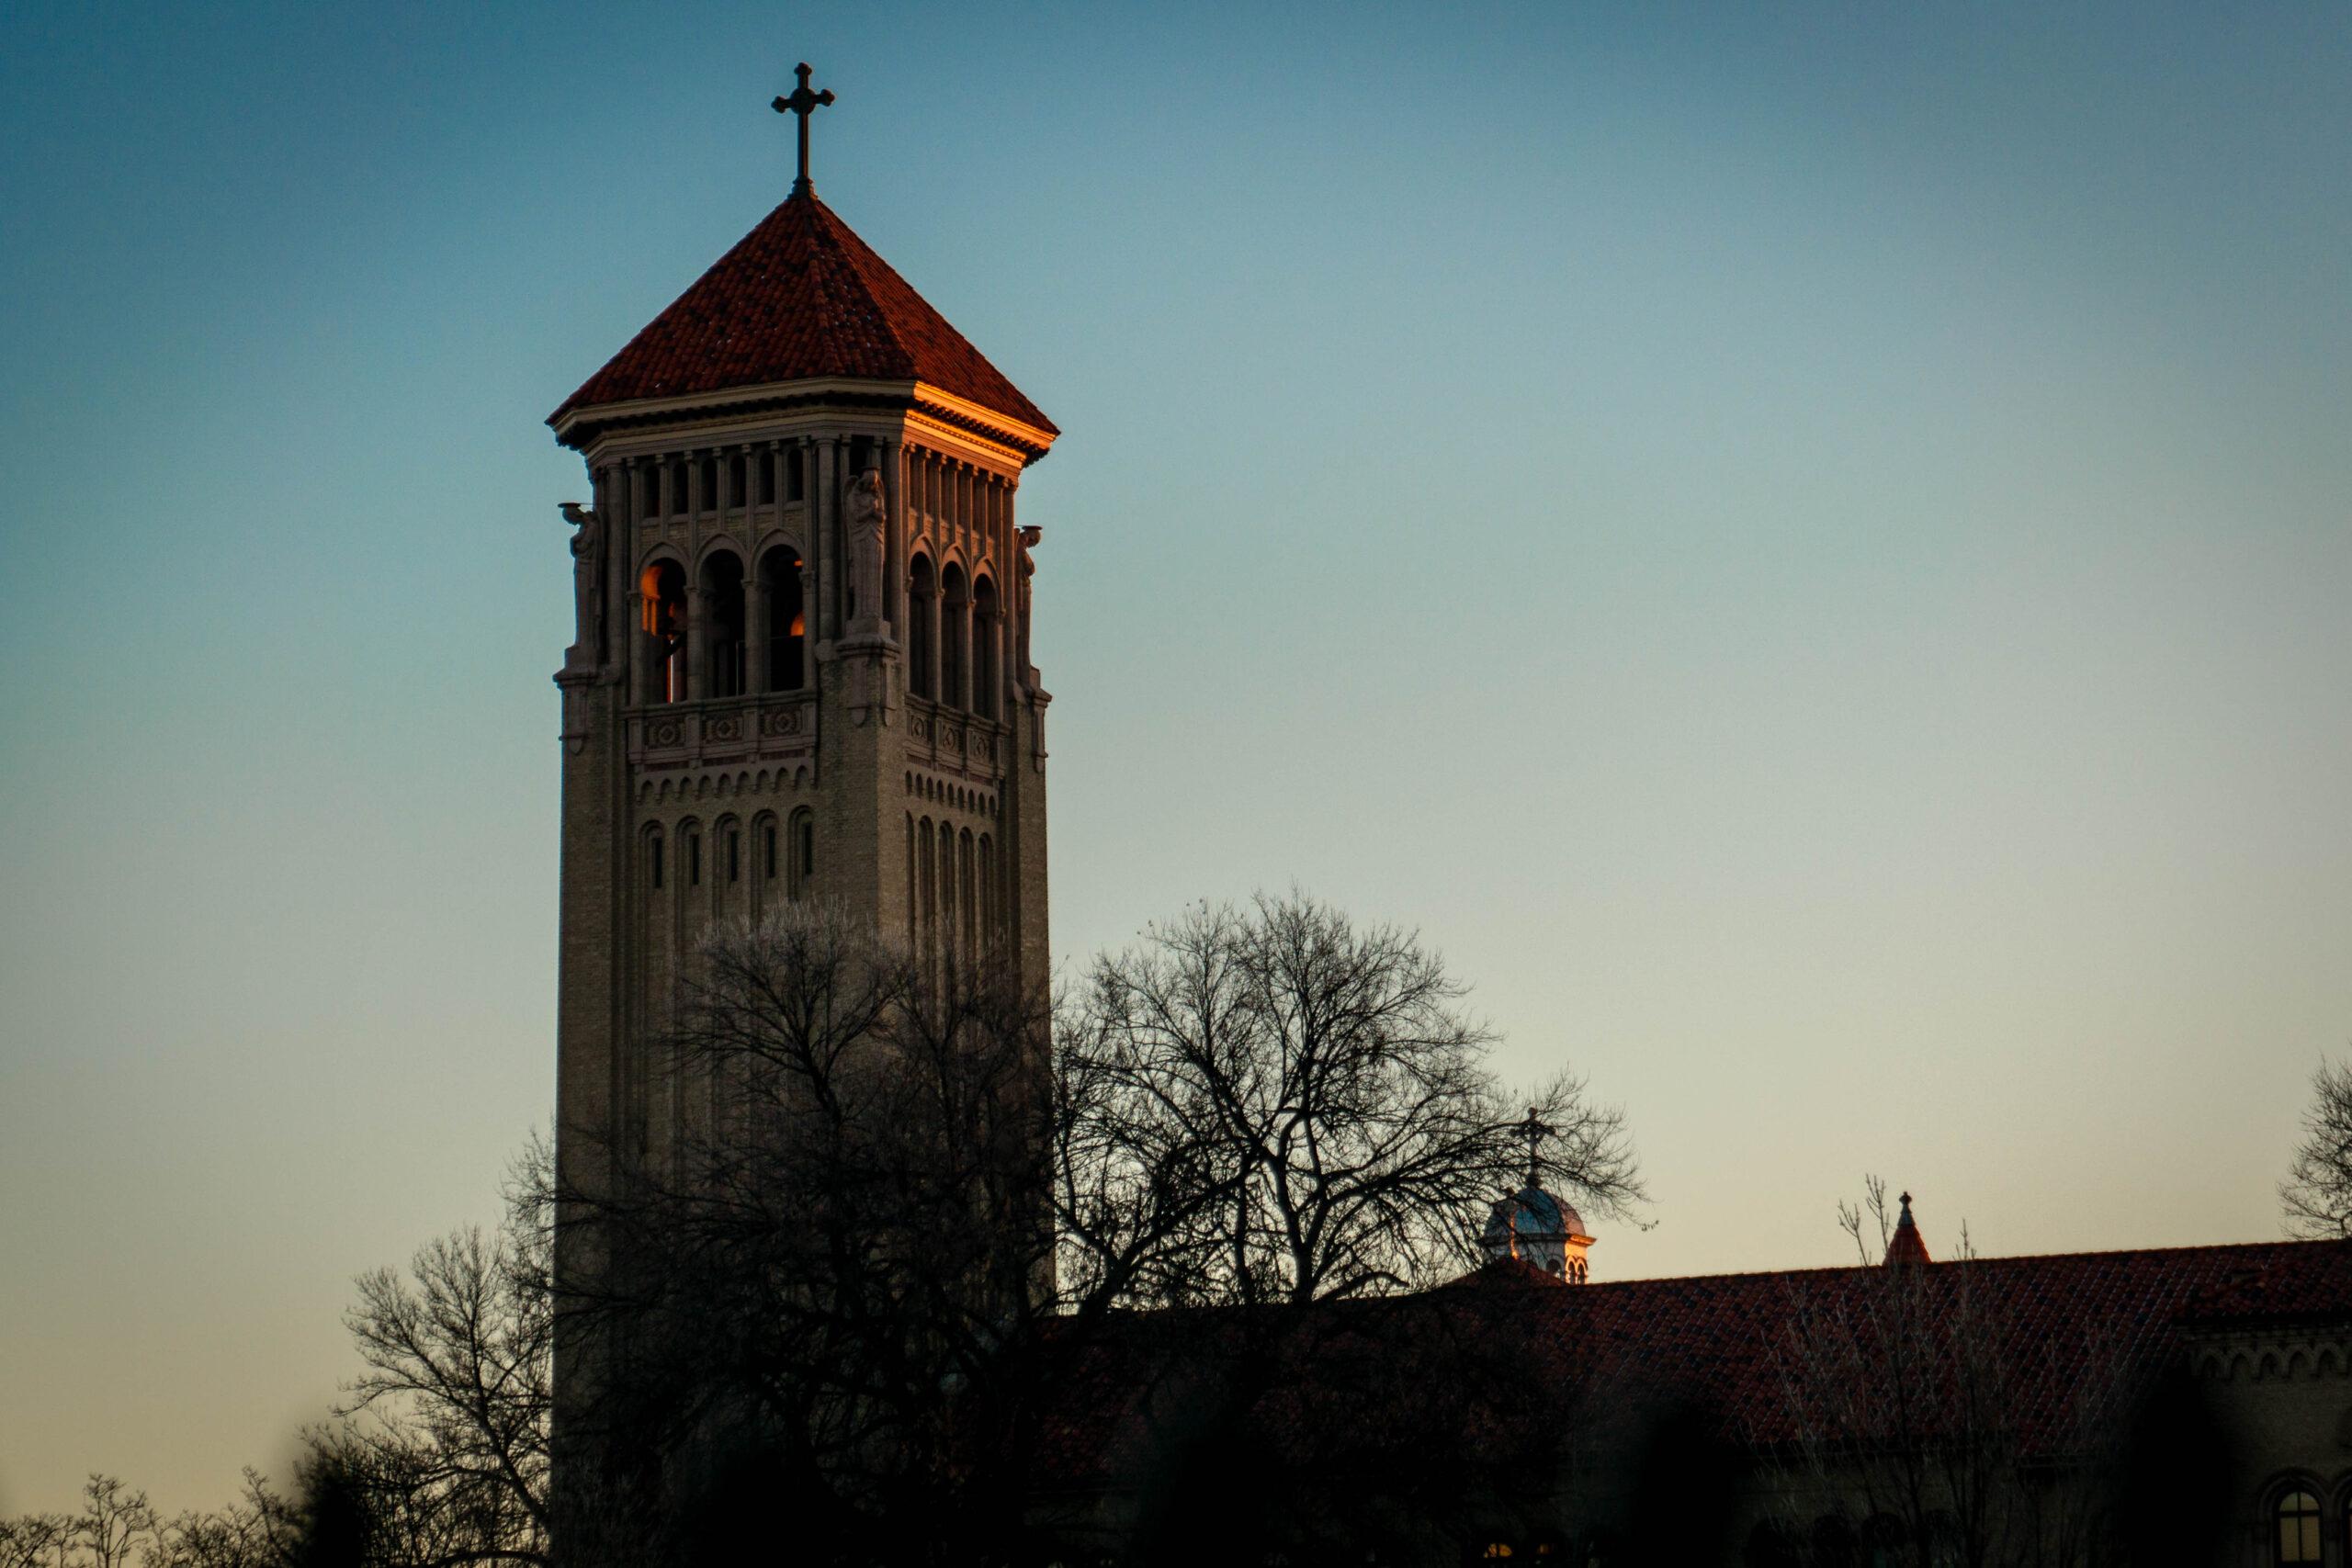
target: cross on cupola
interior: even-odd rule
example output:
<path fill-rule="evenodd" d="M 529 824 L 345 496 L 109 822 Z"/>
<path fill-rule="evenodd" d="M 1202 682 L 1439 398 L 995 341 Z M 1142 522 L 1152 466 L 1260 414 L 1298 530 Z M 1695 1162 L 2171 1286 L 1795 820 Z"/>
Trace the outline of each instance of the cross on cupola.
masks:
<path fill-rule="evenodd" d="M 1516 1124 L 1513 1130 L 1516 1135 L 1525 1140 L 1528 1145 L 1528 1167 L 1527 1184 L 1531 1187 L 1538 1186 L 1540 1174 L 1539 1153 L 1541 1142 L 1557 1130 L 1540 1120 L 1536 1106 L 1530 1105 L 1525 1121 Z"/>
<path fill-rule="evenodd" d="M 795 114 L 798 117 L 797 138 L 797 175 L 793 189 L 794 196 L 807 194 L 811 190 L 809 168 L 810 160 L 809 117 L 819 107 L 831 105 L 836 99 L 831 90 L 812 90 L 809 84 L 813 68 L 805 62 L 796 65 L 797 87 L 791 95 L 776 96 L 772 106 L 775 112 Z"/>

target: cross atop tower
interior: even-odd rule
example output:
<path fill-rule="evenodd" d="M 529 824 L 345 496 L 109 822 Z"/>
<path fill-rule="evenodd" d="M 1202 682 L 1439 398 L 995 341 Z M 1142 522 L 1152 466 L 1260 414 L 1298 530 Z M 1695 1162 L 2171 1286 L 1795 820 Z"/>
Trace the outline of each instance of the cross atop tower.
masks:
<path fill-rule="evenodd" d="M 1528 1185 L 1532 1187 L 1539 1185 L 1538 1152 L 1541 1141 L 1556 1130 L 1540 1120 L 1535 1106 L 1530 1105 L 1526 1120 L 1515 1125 L 1514 1133 L 1528 1143 Z"/>
<path fill-rule="evenodd" d="M 832 105 L 836 96 L 829 89 L 815 92 L 809 85 L 813 67 L 804 62 L 796 66 L 797 85 L 792 95 L 776 96 L 772 106 L 775 112 L 795 114 L 798 117 L 797 140 L 797 176 L 792 190 L 795 195 L 807 194 L 810 188 L 809 161 L 809 116 L 819 107 Z"/>

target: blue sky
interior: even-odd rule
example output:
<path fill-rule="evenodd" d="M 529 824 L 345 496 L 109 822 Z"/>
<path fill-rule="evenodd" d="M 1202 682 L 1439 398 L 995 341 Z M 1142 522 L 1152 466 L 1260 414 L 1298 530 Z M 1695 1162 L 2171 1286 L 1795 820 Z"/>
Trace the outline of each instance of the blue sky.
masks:
<path fill-rule="evenodd" d="M 1526 1077 L 1571 1063 L 1630 1115 L 1657 1196 L 1651 1229 L 1602 1232 L 1595 1279 L 1835 1262 L 1834 1203 L 1874 1170 L 1913 1189 L 1930 1243 L 2046 1251 L 2267 1237 L 2309 1069 L 2352 1035 L 2352 15 L 2342 7 L 1403 6 L 63 6 L 28 3 L 0 24 L 0 470 L 16 609 L 0 626 L 0 1509 L 62 1505 L 84 1469 L 117 1470 L 174 1506 L 217 1501 L 334 1397 L 350 1276 L 490 1210 L 499 1168 L 551 1103 L 557 705 L 570 581 L 556 501 L 585 492 L 543 415 L 784 194 L 792 141 L 766 104 L 803 57 L 842 97 L 816 121 L 819 190 L 1066 430 L 1023 489 L 1024 520 L 1045 525 L 1036 645 L 1054 705 L 1053 944 L 1071 963 L 1191 900 L 1297 885 L 1441 945 Z"/>

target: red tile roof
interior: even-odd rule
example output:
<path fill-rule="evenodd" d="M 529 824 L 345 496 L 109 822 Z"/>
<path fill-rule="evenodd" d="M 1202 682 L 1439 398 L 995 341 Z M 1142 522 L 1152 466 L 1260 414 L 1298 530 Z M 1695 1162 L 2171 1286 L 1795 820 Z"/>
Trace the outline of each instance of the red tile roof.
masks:
<path fill-rule="evenodd" d="M 675 398 L 799 379 L 835 378 L 922 382 L 1050 434 L 1057 427 L 812 193 L 796 193 L 773 211 L 561 405 L 548 420 L 556 424 L 575 410 L 640 400 Z"/>
<path fill-rule="evenodd" d="M 1150 1416 L 1137 1365 L 1217 1357 L 1228 1340 L 1301 1345 L 1305 1383 L 1355 1325 L 1378 1338 L 1381 1314 L 1393 1314 L 1412 1344 L 1477 1345 L 1502 1358 L 1554 1423 L 1587 1424 L 1630 1398 L 1682 1403 L 1699 1409 L 1727 1441 L 1777 1444 L 1797 1441 L 1805 1417 L 1792 1406 L 1788 1359 L 1819 1338 L 1823 1325 L 1863 1322 L 1890 1290 L 1919 1289 L 1940 1314 L 1962 1312 L 2002 1349 L 2019 1436 L 2030 1450 L 2065 1451 L 2096 1413 L 2085 1401 L 2159 1363 L 2183 1333 L 2267 1325 L 2352 1324 L 2352 1242 L 2304 1242 L 1975 1259 L 1902 1271 L 1859 1268 L 1643 1280 L 1560 1288 L 1513 1287 L 1486 1269 L 1461 1281 L 1499 1288 L 1442 1290 L 1416 1297 L 1325 1304 L 1281 1327 L 1280 1310 L 1136 1314 L 1108 1338 L 1069 1348 L 1046 1428 L 1046 1470 L 1064 1487 L 1114 1485 L 1153 1465 Z M 1283 1414 L 1291 1392 L 1269 1391 L 1258 1415 L 1284 1441 L 1309 1447 L 1319 1439 Z M 1455 1380 L 1434 1360 L 1424 1381 L 1441 1387 Z"/>

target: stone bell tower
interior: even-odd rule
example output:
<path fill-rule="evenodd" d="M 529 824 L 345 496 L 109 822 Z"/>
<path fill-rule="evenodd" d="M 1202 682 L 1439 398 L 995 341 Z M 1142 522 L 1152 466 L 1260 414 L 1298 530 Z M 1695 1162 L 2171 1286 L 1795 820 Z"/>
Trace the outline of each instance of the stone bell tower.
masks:
<path fill-rule="evenodd" d="M 1047 980 L 1044 690 L 1029 657 L 1035 530 L 1015 520 L 1020 478 L 1057 438 L 1054 424 L 814 194 L 808 176 L 808 115 L 832 96 L 810 91 L 804 64 L 797 90 L 775 107 L 800 116 L 800 175 L 787 198 L 560 406 L 548 423 L 586 461 L 594 502 L 562 509 L 571 525 L 577 633 L 560 672 L 562 780 L 558 1155 L 566 1180 L 595 1186 L 603 1160 L 664 1158 L 705 1110 L 652 1048 L 677 970 L 709 927 L 797 898 L 832 897 L 922 951 L 1008 960 L 1025 986 Z"/>

